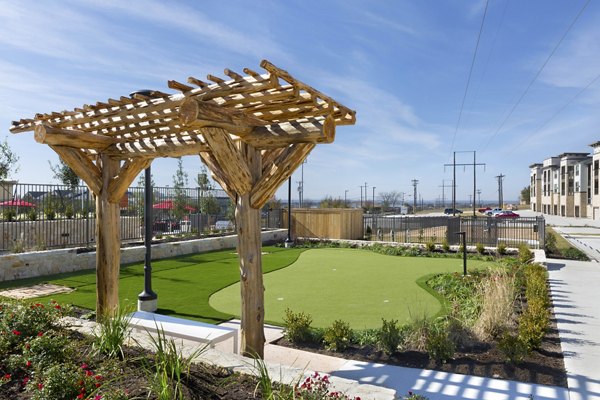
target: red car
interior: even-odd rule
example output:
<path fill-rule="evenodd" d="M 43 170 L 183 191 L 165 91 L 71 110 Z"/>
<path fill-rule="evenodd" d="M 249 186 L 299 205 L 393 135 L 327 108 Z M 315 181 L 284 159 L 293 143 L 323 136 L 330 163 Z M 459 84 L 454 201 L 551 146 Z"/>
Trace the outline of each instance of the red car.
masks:
<path fill-rule="evenodd" d="M 494 218 L 518 218 L 519 216 L 520 215 L 512 211 L 507 210 L 496 213 L 496 214 L 493 215 Z"/>

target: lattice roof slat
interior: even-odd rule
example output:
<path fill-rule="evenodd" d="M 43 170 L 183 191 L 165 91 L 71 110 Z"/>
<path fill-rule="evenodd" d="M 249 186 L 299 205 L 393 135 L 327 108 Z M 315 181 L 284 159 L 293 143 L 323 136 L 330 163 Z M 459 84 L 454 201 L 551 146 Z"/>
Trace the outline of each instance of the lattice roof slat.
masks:
<path fill-rule="evenodd" d="M 339 104 L 329 97 L 292 77 L 286 72 L 263 60 L 261 66 L 268 72 L 262 75 L 248 68 L 244 68 L 245 77 L 227 68 L 224 72 L 229 81 L 213 75 L 206 76 L 210 84 L 192 77 L 187 81 L 195 87 L 169 80 L 168 86 L 183 93 L 171 95 L 160 91 L 152 91 L 150 96 L 137 93 L 133 98 L 122 96 L 117 100 L 112 98 L 69 111 L 36 114 L 34 118 L 22 119 L 12 123 L 11 132 L 16 133 L 32 130 L 36 125 L 43 124 L 57 128 L 78 131 L 121 139 L 127 146 L 121 145 L 110 150 L 111 157 L 118 157 L 121 148 L 123 158 L 142 155 L 151 156 L 153 147 L 136 141 L 160 138 L 168 139 L 166 143 L 176 143 L 179 136 L 188 134 L 194 130 L 183 126 L 179 118 L 179 108 L 185 99 L 192 98 L 217 105 L 225 109 L 240 110 L 245 114 L 262 120 L 255 128 L 263 125 L 267 128 L 256 136 L 263 136 L 271 132 L 279 144 L 291 122 L 298 120 L 323 121 L 326 116 L 332 116 L 336 125 L 352 124 L 355 120 L 354 112 Z M 292 128 L 288 134 L 290 143 L 296 142 L 299 131 Z M 96 154 L 97 150 L 92 148 L 81 148 L 86 154 Z M 315 131 L 323 127 L 317 122 L 312 127 Z M 254 145 L 260 146 L 256 139 L 247 139 Z M 319 140 L 311 136 L 310 141 L 325 142 L 324 138 Z M 233 139 L 240 140 L 240 136 Z"/>

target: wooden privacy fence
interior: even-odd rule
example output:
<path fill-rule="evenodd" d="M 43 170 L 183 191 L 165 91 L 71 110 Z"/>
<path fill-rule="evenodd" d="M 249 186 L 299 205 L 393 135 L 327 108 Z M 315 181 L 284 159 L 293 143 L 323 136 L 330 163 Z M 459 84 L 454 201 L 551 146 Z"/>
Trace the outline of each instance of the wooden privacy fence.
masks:
<path fill-rule="evenodd" d="M 347 209 L 292 209 L 292 236 L 295 238 L 301 237 L 308 238 L 333 239 L 362 239 L 364 235 L 363 224 L 363 212 L 359 209 Z M 283 217 L 284 227 L 287 228 L 287 218 Z"/>

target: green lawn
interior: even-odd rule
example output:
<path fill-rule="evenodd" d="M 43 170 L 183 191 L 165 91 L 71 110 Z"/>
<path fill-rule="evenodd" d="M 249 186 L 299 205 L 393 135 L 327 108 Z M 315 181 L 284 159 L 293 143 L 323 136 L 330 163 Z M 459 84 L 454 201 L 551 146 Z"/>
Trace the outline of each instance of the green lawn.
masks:
<path fill-rule="evenodd" d="M 288 249 L 264 246 L 263 264 L 265 287 L 265 299 L 266 321 L 281 323 L 285 308 L 311 313 L 314 327 L 326 327 L 336 319 L 346 320 L 355 329 L 379 327 L 383 318 L 404 321 L 411 316 L 435 315 L 441 308 L 441 302 L 426 290 L 421 282 L 426 275 L 444 272 L 462 272 L 462 260 L 453 258 L 401 257 L 382 255 L 368 251 L 349 249 Z M 159 313 L 215 323 L 240 315 L 239 262 L 234 249 L 220 251 L 183 256 L 153 262 L 153 288 L 158 294 Z M 60 302 L 95 310 L 96 293 L 95 270 L 1 283 L 0 289 L 46 282 L 74 288 L 75 292 L 48 296 Z M 143 263 L 121 267 L 119 292 L 122 306 L 135 310 L 138 294 L 143 290 Z M 481 267 L 484 262 L 469 260 L 469 268 Z"/>
<path fill-rule="evenodd" d="M 349 322 L 354 329 L 374 328 L 380 327 L 382 318 L 398 320 L 403 323 L 412 317 L 433 316 L 441 310 L 441 302 L 417 283 L 419 279 L 426 275 L 445 272 L 462 272 L 462 260 L 451 258 L 402 257 L 382 255 L 368 251 L 351 249 L 312 249 L 303 252 L 295 263 L 288 267 L 264 276 L 266 320 L 281 323 L 286 307 L 296 312 L 302 311 L 311 314 L 314 327 L 328 327 L 336 318 Z M 239 282 L 216 293 L 210 297 L 210 305 L 221 312 L 240 316 L 240 290 Z M 485 262 L 469 260 L 469 268 L 483 267 Z"/>
<path fill-rule="evenodd" d="M 153 262 L 152 286 L 158 296 L 159 314 L 170 314 L 211 323 L 218 323 L 233 318 L 231 314 L 220 312 L 211 308 L 208 303 L 209 296 L 220 289 L 239 281 L 239 266 L 238 257 L 234 249 L 183 256 Z M 47 282 L 77 289 L 69 294 L 54 295 L 49 297 L 63 303 L 76 305 L 83 308 L 94 309 L 96 300 L 95 271 L 88 271 L 9 282 L 0 283 L 0 289 L 21 286 L 26 286 L 42 282 Z M 119 290 L 121 305 L 134 310 L 137 306 L 137 297 L 143 288 L 143 263 L 122 267 L 120 275 L 120 285 Z M 294 262 L 303 249 L 287 249 L 272 247 L 263 247 L 263 271 L 269 272 L 286 266 Z"/>

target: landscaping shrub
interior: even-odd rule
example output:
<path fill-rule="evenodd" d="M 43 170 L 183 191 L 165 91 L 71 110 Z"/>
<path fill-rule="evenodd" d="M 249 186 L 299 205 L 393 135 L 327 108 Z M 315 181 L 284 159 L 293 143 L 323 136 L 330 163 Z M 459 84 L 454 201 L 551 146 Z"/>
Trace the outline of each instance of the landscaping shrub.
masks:
<path fill-rule="evenodd" d="M 364 330 L 358 330 L 354 331 L 354 336 L 352 342 L 357 344 L 360 346 L 364 346 L 369 345 L 374 346 L 378 344 L 380 339 L 380 329 L 366 329 Z M 316 335 L 313 331 L 313 337 Z M 321 342 L 323 335 L 321 335 Z"/>
<path fill-rule="evenodd" d="M 444 363 L 454 355 L 455 349 L 454 343 L 450 339 L 446 328 L 445 323 L 434 323 L 430 325 L 426 339 L 426 350 L 430 358 L 436 360 L 434 361 Z"/>
<path fill-rule="evenodd" d="M 65 217 L 68 219 L 72 219 L 74 214 L 72 206 L 70 206 L 70 205 L 66 207 L 65 212 Z"/>
<path fill-rule="evenodd" d="M 287 339 L 294 343 L 300 343 L 309 341 L 311 338 L 311 330 L 310 326 L 312 322 L 312 317 L 308 314 L 301 312 L 295 313 L 288 308 L 285 311 L 285 316 L 283 317 L 284 327 L 284 334 Z"/>
<path fill-rule="evenodd" d="M 525 293 L 527 305 L 522 314 L 519 321 L 519 339 L 527 346 L 528 350 L 533 350 L 539 348 L 542 342 L 544 336 L 549 326 L 550 320 L 549 312 L 548 308 L 550 304 L 548 289 L 546 281 L 547 273 L 541 265 L 535 264 L 527 265 L 524 271 L 526 288 Z"/>
<path fill-rule="evenodd" d="M 527 346 L 521 339 L 518 335 L 514 335 L 507 331 L 504 331 L 499 340 L 498 345 L 499 350 L 504 354 L 509 362 L 513 364 L 521 364 L 528 353 L 528 349 Z"/>
<path fill-rule="evenodd" d="M 528 304 L 519 321 L 519 339 L 526 345 L 529 350 L 534 350 L 539 348 L 541 344 L 546 331 L 549 325 L 550 320 L 548 310 L 541 301 L 528 301 Z"/>
<path fill-rule="evenodd" d="M 533 255 L 531 251 L 527 245 L 523 243 L 521 243 L 518 248 L 519 260 L 524 263 L 526 263 L 530 261 L 533 257 Z"/>
<path fill-rule="evenodd" d="M 430 241 L 428 242 L 427 242 L 425 246 L 426 246 L 426 250 L 429 252 L 431 252 L 435 251 L 436 248 L 435 243 L 434 241 Z"/>
<path fill-rule="evenodd" d="M 379 346 L 385 353 L 390 355 L 396 352 L 402 340 L 401 331 L 397 320 L 392 320 L 388 321 L 382 318 L 382 327 L 379 333 Z"/>
<path fill-rule="evenodd" d="M 480 313 L 481 305 L 477 285 L 483 272 L 477 270 L 472 272 L 470 276 L 464 276 L 458 273 L 446 274 L 437 275 L 427 281 L 427 285 L 445 297 L 452 305 L 452 315 L 470 327 Z"/>
<path fill-rule="evenodd" d="M 551 253 L 559 253 L 559 251 L 557 245 L 557 241 L 556 237 L 552 232 L 548 231 L 546 231 L 545 236 L 545 250 Z"/>
<path fill-rule="evenodd" d="M 7 209 L 3 210 L 3 220 L 9 222 L 10 222 L 14 221 L 16 217 L 16 213 L 14 210 L 10 209 Z"/>
<path fill-rule="evenodd" d="M 483 255 L 485 251 L 485 246 L 481 243 L 477 243 L 476 246 L 476 250 L 478 254 Z"/>
<path fill-rule="evenodd" d="M 504 243 L 500 243 L 499 245 L 498 243 L 497 249 L 498 255 L 506 255 L 506 250 L 507 248 L 505 244 Z"/>
<path fill-rule="evenodd" d="M 326 329 L 323 339 L 325 344 L 326 348 L 333 351 L 343 351 L 350 345 L 353 334 L 352 330 L 347 322 L 340 320 L 336 320 L 330 327 Z"/>
<path fill-rule="evenodd" d="M 442 243 L 442 250 L 445 252 L 449 252 L 450 250 L 450 246 L 447 239 L 444 239 Z"/>
<path fill-rule="evenodd" d="M 589 259 L 587 255 L 582 251 L 576 248 L 572 247 L 562 250 L 562 254 L 565 258 L 575 260 L 585 261 L 589 261 Z"/>
<path fill-rule="evenodd" d="M 47 220 L 54 220 L 56 216 L 56 214 L 55 210 L 51 207 L 50 206 L 44 210 L 44 214 L 45 214 Z"/>
<path fill-rule="evenodd" d="M 36 211 L 32 209 L 27 214 L 27 216 L 30 221 L 34 221 L 37 220 L 37 213 Z"/>
<path fill-rule="evenodd" d="M 97 375 L 85 364 L 78 367 L 71 364 L 57 364 L 42 372 L 41 379 L 36 379 L 36 381 L 30 381 L 29 385 L 33 400 L 65 400 L 94 398 L 94 394 L 102 384 L 103 376 Z"/>

